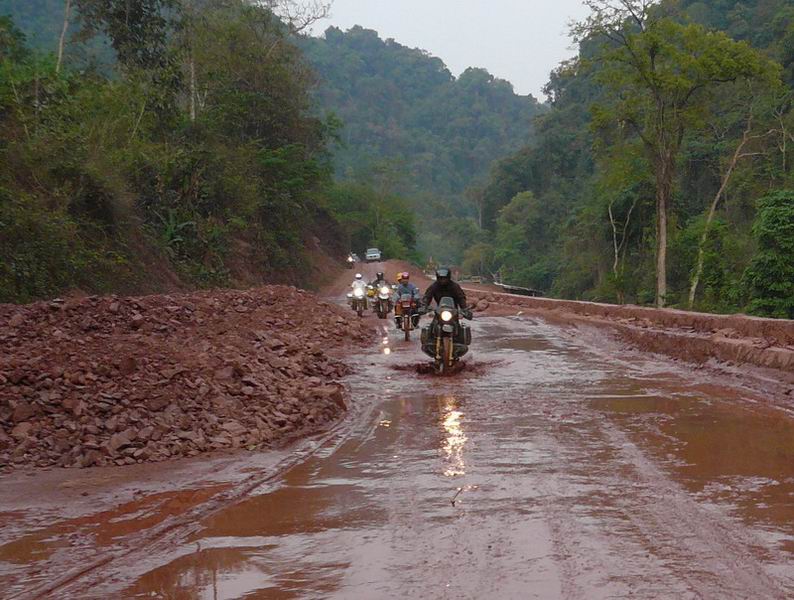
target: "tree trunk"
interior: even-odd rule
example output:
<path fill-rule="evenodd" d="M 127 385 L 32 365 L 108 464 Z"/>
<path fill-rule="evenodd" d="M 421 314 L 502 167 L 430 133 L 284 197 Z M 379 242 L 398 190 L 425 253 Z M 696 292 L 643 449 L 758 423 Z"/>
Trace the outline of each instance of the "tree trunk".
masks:
<path fill-rule="evenodd" d="M 656 306 L 664 309 L 667 293 L 667 274 L 666 270 L 667 256 L 668 216 L 672 190 L 673 172 L 673 166 L 669 155 L 665 154 L 657 164 L 656 183 L 657 187 L 656 194 L 656 211 L 657 215 L 656 232 Z"/>
<path fill-rule="evenodd" d="M 70 21 L 71 5 L 71 0 L 66 0 L 64 14 L 64 19 L 61 33 L 58 46 L 56 69 L 56 73 L 57 75 L 60 71 L 63 59 L 65 43 L 67 33 Z"/>
<path fill-rule="evenodd" d="M 743 153 L 745 146 L 751 141 L 776 132 L 772 131 L 762 135 L 751 136 L 752 120 L 750 120 L 721 180 L 721 185 L 711 203 L 702 235 L 699 241 L 698 254 L 696 266 L 691 282 L 688 300 L 688 309 L 693 308 L 700 279 L 704 268 L 705 248 L 718 205 L 727 187 L 731 177 L 739 161 L 744 157 L 753 156 L 759 153 Z"/>

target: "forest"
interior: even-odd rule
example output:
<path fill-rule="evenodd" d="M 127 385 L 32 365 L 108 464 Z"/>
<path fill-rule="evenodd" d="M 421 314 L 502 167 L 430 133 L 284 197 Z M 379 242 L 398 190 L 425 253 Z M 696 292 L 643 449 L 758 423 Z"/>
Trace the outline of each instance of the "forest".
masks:
<path fill-rule="evenodd" d="M 510 84 L 474 67 L 455 78 L 440 59 L 360 27 L 308 36 L 308 27 L 328 11 L 323 2 L 219 0 L 142 0 L 134 11 L 123 0 L 0 0 L 0 69 L 0 301 L 25 301 L 79 289 L 89 292 L 145 290 L 169 286 L 247 285 L 272 280 L 315 286 L 328 258 L 378 244 L 389 257 L 450 262 L 468 273 L 535 288 L 549 296 L 794 318 L 794 7 L 786 0 L 620 0 L 586 0 L 592 16 L 573 27 L 579 55 L 554 69 L 545 88 L 546 102 L 515 94 Z"/>
<path fill-rule="evenodd" d="M 77 290 L 89 293 L 158 291 L 163 289 L 287 282 L 312 287 L 329 275 L 329 260 L 343 260 L 353 244 L 380 243 L 396 256 L 406 257 L 413 251 L 415 236 L 413 210 L 400 199 L 367 186 L 338 184 L 334 181 L 331 148 L 338 135 L 338 119 L 321 115 L 315 101 L 316 76 L 296 42 L 301 31 L 323 15 L 324 5 L 310 7 L 287 1 L 255 5 L 243 0 L 211 0 L 183 3 L 176 0 L 89 0 L 2 2 L 0 24 L 0 301 L 23 302 Z"/>
<path fill-rule="evenodd" d="M 785 0 L 647 2 L 628 0 L 619 4 L 591 1 L 592 17 L 574 27 L 580 50 L 577 57 L 557 67 L 545 89 L 551 110 L 536 120 L 535 140 L 493 166 L 487 180 L 466 192 L 483 206 L 484 228 L 465 245 L 464 266 L 472 273 L 499 273 L 505 281 L 536 288 L 556 297 L 623 303 L 653 304 L 717 312 L 747 311 L 759 315 L 794 318 L 794 111 L 794 5 Z"/>

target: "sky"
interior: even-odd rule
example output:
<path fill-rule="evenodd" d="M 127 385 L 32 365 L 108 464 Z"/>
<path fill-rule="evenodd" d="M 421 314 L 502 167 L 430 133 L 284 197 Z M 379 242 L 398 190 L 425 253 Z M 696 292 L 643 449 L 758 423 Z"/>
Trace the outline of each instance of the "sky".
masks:
<path fill-rule="evenodd" d="M 545 98 L 541 91 L 553 69 L 562 61 L 577 54 L 568 33 L 570 19 L 582 19 L 588 13 L 579 0 L 334 0 L 331 17 L 317 24 L 313 31 L 320 35 L 330 24 L 345 29 L 358 25 L 378 31 L 383 39 L 392 38 L 405 46 L 421 48 L 442 59 L 454 74 L 458 75 L 469 66 L 486 68 L 490 73 L 512 82 L 518 94 L 532 94 L 542 102 Z"/>

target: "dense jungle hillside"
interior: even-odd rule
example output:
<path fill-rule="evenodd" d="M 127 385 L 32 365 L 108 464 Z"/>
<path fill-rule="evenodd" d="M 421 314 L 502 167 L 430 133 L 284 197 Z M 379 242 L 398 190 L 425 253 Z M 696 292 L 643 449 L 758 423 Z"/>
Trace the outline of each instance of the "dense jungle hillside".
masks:
<path fill-rule="evenodd" d="M 652 5 L 646 2 L 624 3 L 635 10 L 611 13 L 603 2 L 592 3 L 602 9 L 578 28 L 580 51 L 576 58 L 556 68 L 546 88 L 552 110 L 538 120 L 536 138 L 510 157 L 495 164 L 485 187 L 472 190 L 484 206 L 484 230 L 467 242 L 466 268 L 471 272 L 499 273 L 507 280 L 543 290 L 554 296 L 615 302 L 657 303 L 713 311 L 740 311 L 794 318 L 794 197 L 792 92 L 794 84 L 794 5 L 785 0 L 768 0 L 696 2 L 686 0 Z M 660 218 L 667 219 L 665 252 L 660 252 Z M 660 191 L 666 207 L 660 212 Z M 667 260 L 660 270 L 659 254 Z"/>
<path fill-rule="evenodd" d="M 443 259 L 459 259 L 463 250 L 454 243 L 456 227 L 469 225 L 462 217 L 476 216 L 476 206 L 461 200 L 467 187 L 484 179 L 493 161 L 506 156 L 534 139 L 534 119 L 546 109 L 534 97 L 517 95 L 509 82 L 496 78 L 484 69 L 470 67 L 456 79 L 441 60 L 419 49 L 408 48 L 391 39 L 384 40 L 374 31 L 357 26 L 345 32 L 331 26 L 320 38 L 307 38 L 300 42 L 320 79 L 318 94 L 322 108 L 341 119 L 340 143 L 335 152 L 336 172 L 345 180 L 370 181 L 410 198 L 420 215 L 420 248 L 424 254 L 444 254 Z"/>
<path fill-rule="evenodd" d="M 0 69 L 0 301 L 52 296 L 73 288 L 96 291 L 280 281 L 312 284 L 330 257 L 377 244 L 391 257 L 453 262 L 465 271 L 535 288 L 551 296 L 794 317 L 794 111 L 794 7 L 786 0 L 591 1 L 592 17 L 575 27 L 580 54 L 555 68 L 546 87 L 547 105 L 515 94 L 510 84 L 474 67 L 455 78 L 440 59 L 357 26 L 345 32 L 331 27 L 319 39 L 304 36 L 305 25 L 244 0 L 143 0 L 133 6 L 123 0 L 0 0 Z M 73 8 L 62 38 L 66 4 Z"/>
<path fill-rule="evenodd" d="M 377 242 L 395 257 L 409 257 L 415 244 L 414 215 L 407 202 L 393 194 L 376 191 L 364 183 L 335 184 L 330 146 L 338 131 L 335 118 L 320 118 L 315 96 L 316 76 L 295 42 L 295 33 L 318 15 L 300 13 L 301 23 L 245 0 L 209 0 L 183 4 L 176 0 L 97 0 L 1 2 L 0 29 L 0 302 L 51 297 L 71 290 L 136 292 L 185 287 L 287 282 L 310 286 L 321 283 L 350 249 Z"/>

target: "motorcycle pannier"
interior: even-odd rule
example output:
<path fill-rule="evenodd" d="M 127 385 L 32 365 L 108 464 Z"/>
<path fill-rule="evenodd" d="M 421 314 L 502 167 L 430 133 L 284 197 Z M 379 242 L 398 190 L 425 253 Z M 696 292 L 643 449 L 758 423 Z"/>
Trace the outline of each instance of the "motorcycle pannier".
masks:
<path fill-rule="evenodd" d="M 461 326 L 461 335 L 460 333 L 461 342 L 467 346 L 470 346 L 472 337 L 471 334 L 471 328 L 461 322 L 460 328 Z"/>

